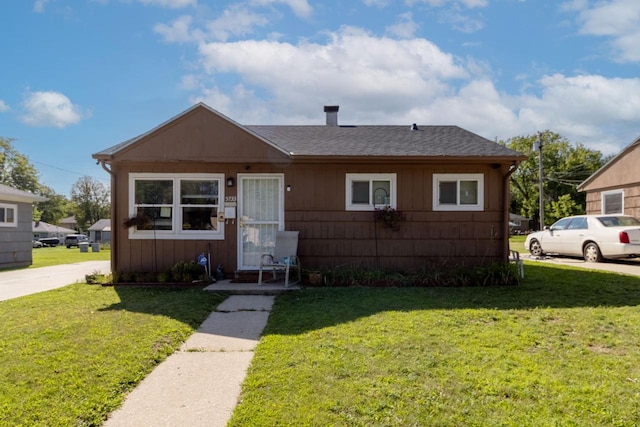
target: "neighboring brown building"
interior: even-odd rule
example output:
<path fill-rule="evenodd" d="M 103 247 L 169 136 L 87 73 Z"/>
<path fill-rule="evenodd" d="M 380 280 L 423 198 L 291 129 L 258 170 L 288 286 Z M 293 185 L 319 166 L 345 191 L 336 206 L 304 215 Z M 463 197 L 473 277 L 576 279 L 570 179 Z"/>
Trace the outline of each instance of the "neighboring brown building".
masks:
<path fill-rule="evenodd" d="M 326 107 L 327 126 L 243 126 L 200 103 L 147 133 L 93 155 L 111 175 L 112 202 L 112 271 L 161 271 L 180 261 L 195 260 L 201 252 L 211 252 L 212 265 L 222 264 L 226 271 L 258 269 L 260 255 L 273 245 L 276 230 L 300 230 L 299 254 L 304 267 L 333 267 L 341 265 L 377 266 L 404 269 L 441 261 L 453 265 L 477 265 L 508 260 L 509 177 L 525 156 L 456 126 L 338 126 L 336 106 Z M 374 221 L 374 210 L 388 205 L 404 212 L 406 219 L 396 232 Z M 129 228 L 122 223 L 137 216 Z"/>
<path fill-rule="evenodd" d="M 578 186 L 578 191 L 586 191 L 586 214 L 627 214 L 640 218 L 640 137 L 625 148 L 610 161 Z"/>

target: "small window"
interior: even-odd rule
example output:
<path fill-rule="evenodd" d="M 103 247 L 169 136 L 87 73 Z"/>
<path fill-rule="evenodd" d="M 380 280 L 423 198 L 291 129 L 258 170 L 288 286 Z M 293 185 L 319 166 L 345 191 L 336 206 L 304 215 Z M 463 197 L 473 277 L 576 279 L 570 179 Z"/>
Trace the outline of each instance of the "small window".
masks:
<path fill-rule="evenodd" d="M 346 210 L 361 211 L 371 211 L 375 209 L 387 206 L 396 207 L 396 174 L 346 174 Z"/>
<path fill-rule="evenodd" d="M 484 209 L 484 174 L 434 174 L 433 185 L 433 209 L 440 211 L 480 211 Z"/>
<path fill-rule="evenodd" d="M 9 204 L 0 204 L 0 227 L 17 227 L 17 205 Z"/>
<path fill-rule="evenodd" d="M 602 192 L 602 214 L 624 214 L 624 194 L 623 190 L 615 190 L 615 191 Z"/>

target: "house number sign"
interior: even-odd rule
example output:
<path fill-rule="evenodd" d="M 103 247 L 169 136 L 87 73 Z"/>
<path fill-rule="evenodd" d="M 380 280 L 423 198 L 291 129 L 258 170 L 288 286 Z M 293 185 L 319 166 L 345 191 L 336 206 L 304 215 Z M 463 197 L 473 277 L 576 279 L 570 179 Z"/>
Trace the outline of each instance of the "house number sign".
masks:
<path fill-rule="evenodd" d="M 236 202 L 237 200 L 237 196 L 225 196 L 225 202 Z"/>

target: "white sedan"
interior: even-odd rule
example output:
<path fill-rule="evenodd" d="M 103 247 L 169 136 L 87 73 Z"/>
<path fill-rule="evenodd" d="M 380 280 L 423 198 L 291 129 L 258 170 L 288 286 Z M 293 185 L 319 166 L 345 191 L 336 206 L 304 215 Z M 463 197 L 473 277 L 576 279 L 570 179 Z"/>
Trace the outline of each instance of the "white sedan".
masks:
<path fill-rule="evenodd" d="M 579 215 L 560 219 L 550 227 L 544 227 L 543 231 L 535 232 L 528 235 L 524 244 L 526 249 L 535 257 L 545 254 L 555 254 L 571 256 L 582 256 L 588 262 L 600 262 L 604 258 L 631 258 L 640 257 L 640 221 L 632 216 L 622 215 Z"/>

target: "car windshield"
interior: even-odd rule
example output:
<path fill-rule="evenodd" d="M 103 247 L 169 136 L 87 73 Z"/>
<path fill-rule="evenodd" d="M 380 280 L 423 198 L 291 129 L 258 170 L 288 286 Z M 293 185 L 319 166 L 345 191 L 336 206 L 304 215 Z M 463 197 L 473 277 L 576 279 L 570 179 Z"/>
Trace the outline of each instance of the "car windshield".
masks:
<path fill-rule="evenodd" d="M 631 226 L 640 226 L 640 221 L 634 217 L 620 216 L 605 216 L 601 217 L 597 217 L 598 221 L 602 223 L 606 227 Z"/>

